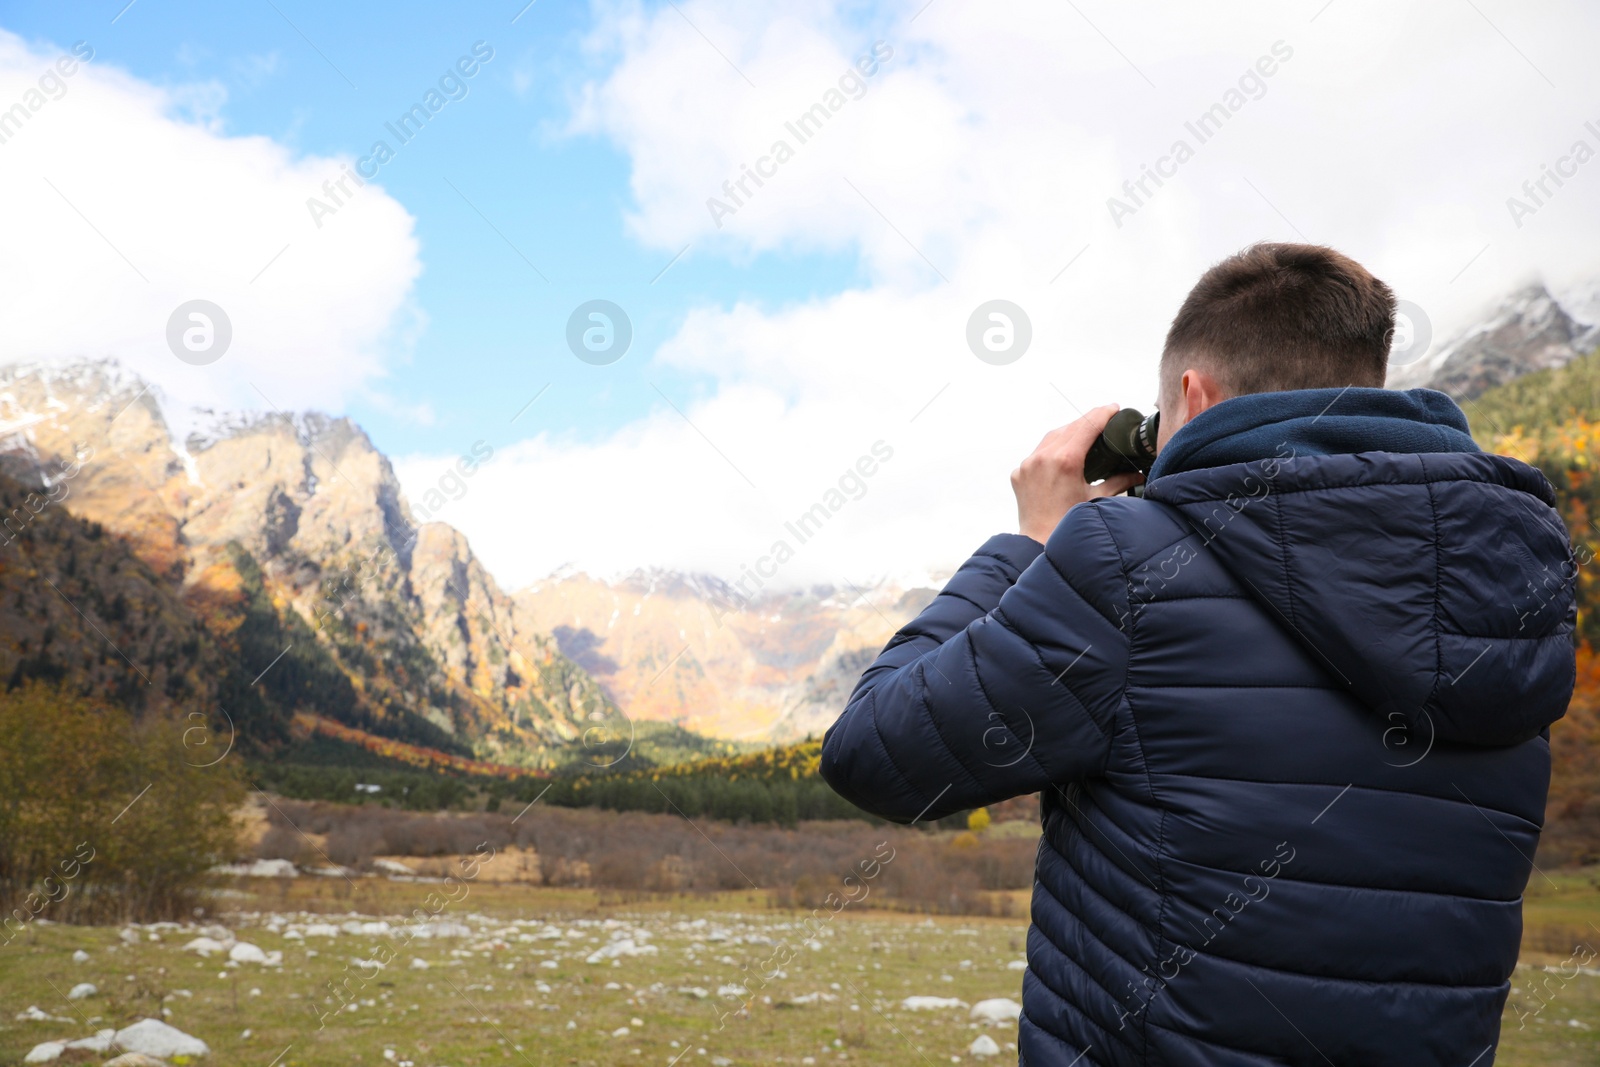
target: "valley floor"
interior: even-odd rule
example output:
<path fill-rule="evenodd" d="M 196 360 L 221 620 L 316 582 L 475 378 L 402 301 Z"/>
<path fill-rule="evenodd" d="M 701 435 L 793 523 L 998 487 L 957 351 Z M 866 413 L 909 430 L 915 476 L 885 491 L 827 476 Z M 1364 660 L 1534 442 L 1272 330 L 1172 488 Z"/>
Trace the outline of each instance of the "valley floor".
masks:
<path fill-rule="evenodd" d="M 0 1064 L 20 1063 L 35 1045 L 155 1017 L 208 1043 L 213 1064 L 463 1067 L 476 1064 L 657 1065 L 992 1063 L 1015 1062 L 1015 1021 L 974 1021 L 970 1007 L 989 1000 L 1019 1000 L 1026 920 L 927 916 L 850 908 L 805 927 L 806 912 L 774 908 L 759 891 L 700 896 L 640 895 L 497 884 L 312 878 L 244 879 L 195 924 L 87 928 L 35 923 L 0 950 Z M 1525 945 L 1497 1064 L 1553 1067 L 1600 1060 L 1600 973 L 1591 946 L 1600 944 L 1600 880 L 1582 872 L 1557 874 L 1530 887 Z M 55 1062 L 101 1062 L 111 1055 L 71 1050 Z M 970 1051 L 984 1034 L 999 1052 L 984 1059 Z M 208 957 L 184 947 L 201 936 L 215 943 Z M 908 997 L 944 998 L 946 1003 L 908 1009 Z M 436 914 L 425 925 L 403 919 L 417 909 Z M 85 982 L 97 990 L 79 1000 L 66 995 Z M 764 986 L 751 978 L 764 970 L 781 972 Z M 280 966 L 258 961 L 281 952 Z M 749 1010 L 722 1018 L 745 1001 Z"/>

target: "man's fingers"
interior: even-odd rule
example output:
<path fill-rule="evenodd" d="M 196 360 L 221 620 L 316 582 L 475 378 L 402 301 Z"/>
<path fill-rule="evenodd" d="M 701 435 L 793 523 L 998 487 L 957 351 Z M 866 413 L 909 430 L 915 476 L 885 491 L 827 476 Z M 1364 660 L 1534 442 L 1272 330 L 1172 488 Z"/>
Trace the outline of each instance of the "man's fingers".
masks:
<path fill-rule="evenodd" d="M 1118 405 L 1110 404 L 1092 409 L 1077 420 L 1062 428 L 1063 446 L 1080 457 L 1087 452 L 1094 442 L 1103 432 L 1110 419 L 1119 409 Z"/>
<path fill-rule="evenodd" d="M 1135 473 L 1129 473 L 1112 476 L 1099 483 L 1090 486 L 1090 499 L 1096 498 L 1114 496 L 1125 492 L 1133 486 L 1141 483 L 1144 479 L 1144 475 Z"/>

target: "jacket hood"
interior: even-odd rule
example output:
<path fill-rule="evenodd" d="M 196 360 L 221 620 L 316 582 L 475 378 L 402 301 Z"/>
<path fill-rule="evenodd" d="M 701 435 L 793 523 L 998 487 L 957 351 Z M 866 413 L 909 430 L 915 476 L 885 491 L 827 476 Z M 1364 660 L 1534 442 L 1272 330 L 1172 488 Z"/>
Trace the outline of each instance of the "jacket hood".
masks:
<path fill-rule="evenodd" d="M 1231 399 L 1204 413 L 1173 435 L 1153 470 L 1145 497 L 1180 511 L 1216 558 L 1329 669 L 1329 673 L 1390 726 L 1404 726 L 1421 750 L 1436 740 L 1502 746 L 1530 739 L 1564 714 L 1574 681 L 1575 563 L 1550 485 L 1538 471 L 1514 459 L 1478 452 L 1454 403 L 1440 393 L 1349 389 L 1263 394 Z"/>

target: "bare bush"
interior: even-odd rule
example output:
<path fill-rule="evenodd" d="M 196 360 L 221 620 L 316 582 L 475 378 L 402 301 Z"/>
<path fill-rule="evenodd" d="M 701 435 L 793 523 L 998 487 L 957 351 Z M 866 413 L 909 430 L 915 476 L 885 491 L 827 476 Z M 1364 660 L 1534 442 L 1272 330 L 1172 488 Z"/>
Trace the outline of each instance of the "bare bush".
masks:
<path fill-rule="evenodd" d="M 281 801 L 273 825 L 328 834 L 328 855 L 340 863 L 361 864 L 378 855 L 434 857 L 468 854 L 485 844 L 499 850 L 514 844 L 537 853 L 538 879 L 551 886 L 591 887 L 630 893 L 657 892 L 700 893 L 758 888 L 769 892 L 776 903 L 807 908 L 823 907 L 833 893 L 870 906 L 881 904 L 935 913 L 989 914 L 1009 904 L 995 892 L 1031 886 L 1035 841 L 965 833 L 953 835 L 847 820 L 799 823 L 794 829 L 767 824 L 743 825 L 651 813 L 536 807 L 522 815 L 422 813 L 315 802 Z M 862 862 L 893 855 L 872 878 L 862 878 Z M 846 891 L 843 879 L 853 872 L 868 892 L 863 900 L 859 889 Z"/>

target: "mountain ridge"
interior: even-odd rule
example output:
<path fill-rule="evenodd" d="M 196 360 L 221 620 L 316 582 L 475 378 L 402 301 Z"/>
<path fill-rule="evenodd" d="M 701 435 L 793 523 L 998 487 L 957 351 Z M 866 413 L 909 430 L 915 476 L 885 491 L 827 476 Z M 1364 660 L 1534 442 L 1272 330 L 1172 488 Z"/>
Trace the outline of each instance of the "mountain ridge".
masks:
<path fill-rule="evenodd" d="M 59 506 L 124 538 L 135 554 L 180 589 L 182 598 L 219 635 L 231 639 L 273 631 L 287 665 L 326 683 L 298 690 L 297 700 L 322 700 L 311 711 L 400 740 L 453 741 L 475 756 L 531 766 L 622 714 L 587 674 L 563 656 L 550 634 L 518 629 L 509 598 L 475 557 L 464 535 L 443 523 L 416 523 L 390 462 L 351 419 L 316 413 L 249 413 L 214 417 L 178 443 L 149 384 L 110 360 L 59 365 L 22 364 L 0 368 L 0 469 L 27 484 L 64 486 Z M 274 659 L 258 664 L 268 692 L 285 666 Z"/>

